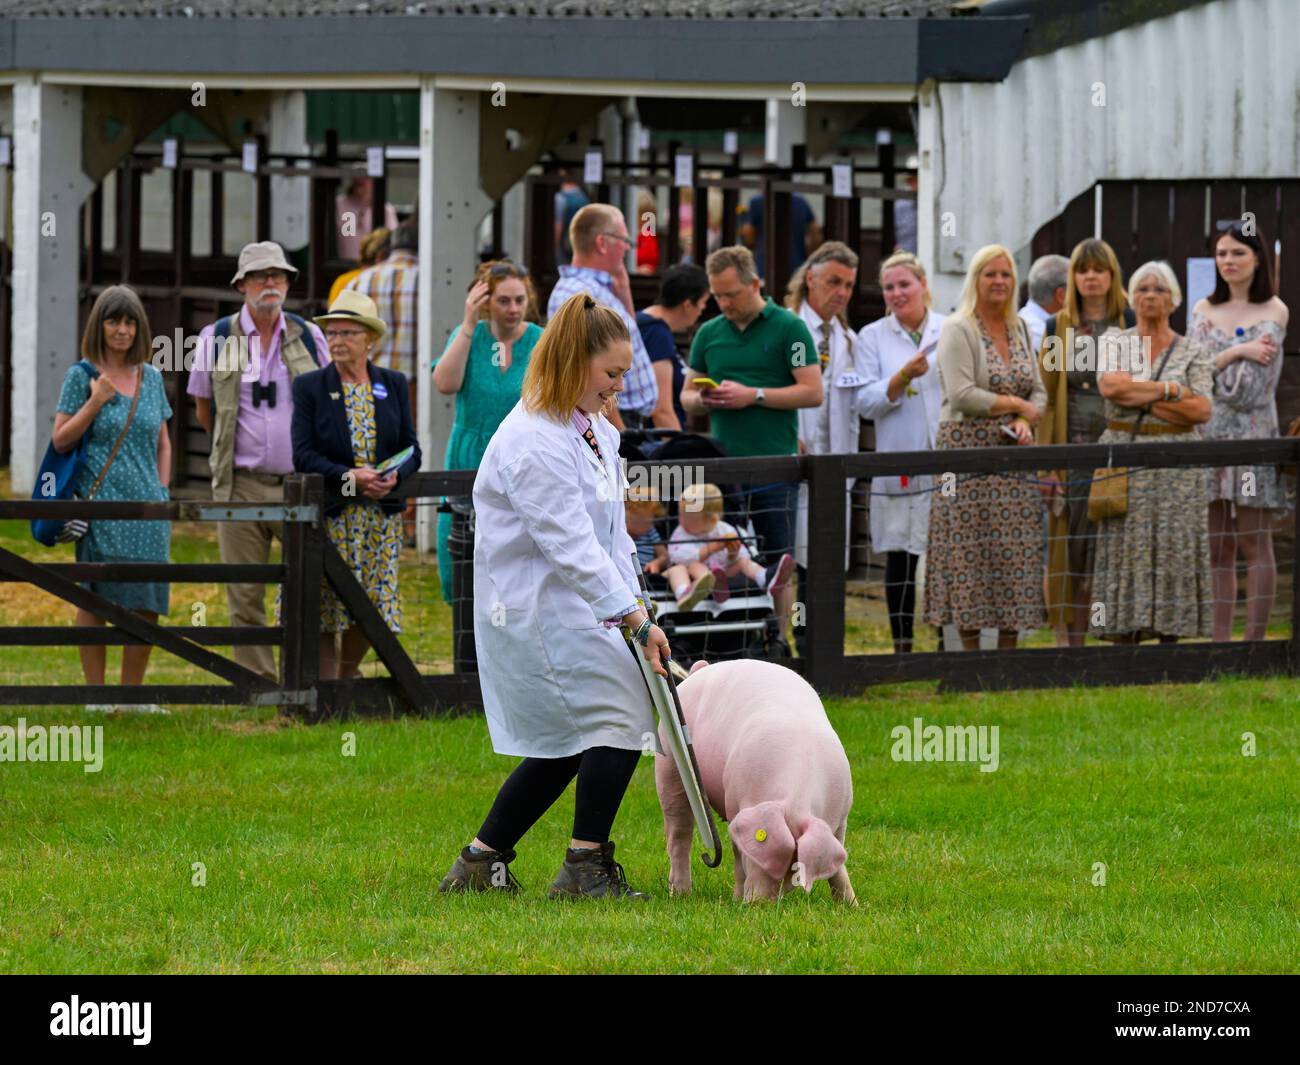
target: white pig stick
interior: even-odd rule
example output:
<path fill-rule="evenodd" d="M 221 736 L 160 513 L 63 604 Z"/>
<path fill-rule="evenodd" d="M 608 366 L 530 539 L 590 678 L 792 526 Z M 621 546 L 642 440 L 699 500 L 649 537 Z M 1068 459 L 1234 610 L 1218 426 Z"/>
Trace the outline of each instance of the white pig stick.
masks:
<path fill-rule="evenodd" d="M 722 845 L 703 786 L 702 778 L 676 688 L 673 671 L 669 667 L 667 679 L 655 672 L 632 641 L 628 640 L 629 647 L 640 669 L 668 740 L 668 746 L 684 786 L 702 843 L 713 850 L 712 856 L 702 852 L 701 859 L 707 867 L 716 868 L 722 861 Z M 651 599 L 647 583 L 635 550 L 632 554 L 632 565 L 638 576 L 639 586 L 648 605 Z"/>

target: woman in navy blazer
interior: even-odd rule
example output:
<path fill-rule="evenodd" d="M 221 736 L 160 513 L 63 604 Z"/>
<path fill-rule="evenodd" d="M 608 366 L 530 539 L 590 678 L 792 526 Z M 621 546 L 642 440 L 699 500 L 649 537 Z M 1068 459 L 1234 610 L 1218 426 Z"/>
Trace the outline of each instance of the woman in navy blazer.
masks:
<path fill-rule="evenodd" d="M 371 298 L 351 290 L 343 290 L 325 314 L 314 319 L 325 335 L 332 362 L 324 368 L 294 379 L 292 433 L 294 468 L 300 472 L 322 474 L 326 485 L 326 532 L 394 633 L 401 631 L 401 603 L 398 587 L 398 566 L 403 540 L 403 498 L 390 494 L 406 477 L 420 469 L 421 454 L 410 409 L 409 388 L 404 374 L 374 365 L 369 357 L 387 332 Z M 322 593 L 321 628 L 321 677 L 327 679 L 355 677 L 369 644 L 336 594 L 327 586 Z M 396 469 L 382 475 L 375 468 L 409 446 L 412 454 Z"/>

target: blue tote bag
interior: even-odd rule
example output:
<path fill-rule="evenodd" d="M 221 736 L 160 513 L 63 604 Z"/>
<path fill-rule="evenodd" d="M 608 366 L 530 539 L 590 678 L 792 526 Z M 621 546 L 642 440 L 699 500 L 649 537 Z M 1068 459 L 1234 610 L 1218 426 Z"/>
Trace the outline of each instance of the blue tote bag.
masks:
<path fill-rule="evenodd" d="M 89 429 L 81 438 L 76 448 L 66 454 L 58 453 L 51 440 L 39 469 L 31 498 L 37 501 L 72 500 L 78 480 L 85 466 L 89 434 Z M 35 519 L 30 522 L 33 538 L 45 546 L 53 546 L 61 542 L 71 542 L 83 537 L 88 527 L 85 519 Z M 90 494 L 92 499 L 113 461 L 131 424 L 143 385 L 142 380 L 136 390 L 127 422 Z M 80 360 L 76 365 L 80 366 L 93 381 L 100 372 L 87 360 Z"/>

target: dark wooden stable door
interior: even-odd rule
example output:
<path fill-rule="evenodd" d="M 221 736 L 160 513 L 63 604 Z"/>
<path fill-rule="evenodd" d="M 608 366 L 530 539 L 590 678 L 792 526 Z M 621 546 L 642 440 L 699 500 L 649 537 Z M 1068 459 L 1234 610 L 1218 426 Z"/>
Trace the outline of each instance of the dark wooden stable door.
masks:
<path fill-rule="evenodd" d="M 1168 260 L 1182 285 L 1186 286 L 1186 260 L 1191 257 L 1212 257 L 1218 220 L 1238 219 L 1247 211 L 1254 213 L 1259 233 L 1274 251 L 1274 278 L 1278 294 L 1295 315 L 1300 309 L 1300 180 L 1107 181 L 1101 184 L 1101 236 L 1114 248 L 1126 281 L 1134 269 L 1148 260 Z M 1078 241 L 1094 236 L 1095 186 L 1071 201 L 1062 213 L 1037 231 L 1032 243 L 1033 257 L 1055 253 L 1068 256 Z M 1300 329 L 1293 318 L 1283 347 L 1287 357 L 1278 396 L 1279 417 L 1283 427 L 1300 412 Z M 1185 304 L 1172 316 L 1173 329 L 1185 333 L 1188 308 Z"/>

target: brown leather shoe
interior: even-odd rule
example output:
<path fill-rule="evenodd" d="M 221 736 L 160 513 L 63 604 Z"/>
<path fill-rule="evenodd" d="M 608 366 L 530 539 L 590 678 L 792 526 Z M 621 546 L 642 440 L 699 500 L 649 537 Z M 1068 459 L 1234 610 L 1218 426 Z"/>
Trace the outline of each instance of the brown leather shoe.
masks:
<path fill-rule="evenodd" d="M 478 892 L 497 890 L 513 894 L 519 894 L 522 887 L 509 869 L 509 863 L 515 859 L 517 853 L 512 850 L 506 852 L 490 851 L 480 856 L 471 855 L 469 847 L 464 847 L 458 856 L 447 875 L 439 885 L 439 892 L 446 893 L 470 890 Z"/>
<path fill-rule="evenodd" d="M 564 863 L 549 891 L 549 898 L 596 898 L 611 897 L 646 900 L 650 897 L 633 889 L 628 885 L 622 866 L 613 860 L 614 842 L 608 841 L 593 849 L 581 850 L 568 849 Z"/>

